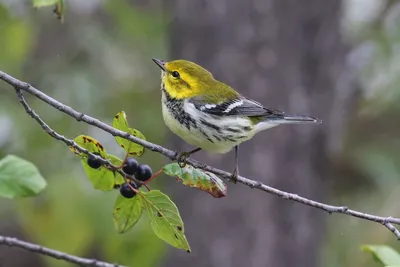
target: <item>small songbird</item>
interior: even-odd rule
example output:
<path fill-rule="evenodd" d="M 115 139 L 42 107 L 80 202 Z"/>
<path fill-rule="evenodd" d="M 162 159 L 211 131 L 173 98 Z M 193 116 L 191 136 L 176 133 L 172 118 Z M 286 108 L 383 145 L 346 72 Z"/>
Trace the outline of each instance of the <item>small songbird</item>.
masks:
<path fill-rule="evenodd" d="M 180 165 L 192 154 L 202 149 L 214 153 L 226 153 L 235 148 L 235 168 L 232 174 L 231 181 L 236 182 L 238 175 L 238 148 L 239 144 L 250 139 L 257 133 L 281 124 L 312 123 L 322 123 L 319 119 L 307 116 L 287 115 L 281 111 L 265 107 L 259 103 L 243 96 L 229 86 L 215 79 L 211 73 L 202 67 L 192 62 L 185 60 L 176 60 L 167 62 L 157 59 L 152 59 L 161 69 L 162 112 L 164 120 L 169 129 L 186 142 L 198 148 L 191 151 L 181 153 L 177 160 Z"/>

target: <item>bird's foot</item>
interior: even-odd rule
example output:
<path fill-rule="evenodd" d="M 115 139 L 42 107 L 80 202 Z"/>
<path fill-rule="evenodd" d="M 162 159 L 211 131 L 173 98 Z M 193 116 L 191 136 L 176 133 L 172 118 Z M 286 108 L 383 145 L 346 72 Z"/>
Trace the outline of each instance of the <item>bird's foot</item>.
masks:
<path fill-rule="evenodd" d="M 190 155 L 192 153 L 188 152 L 182 152 L 178 155 L 177 160 L 177 162 L 180 167 L 180 168 L 184 168 L 186 165 L 186 160 Z"/>
<path fill-rule="evenodd" d="M 235 184 L 236 184 L 238 179 L 239 173 L 238 168 L 235 168 L 230 178 L 230 181 Z"/>

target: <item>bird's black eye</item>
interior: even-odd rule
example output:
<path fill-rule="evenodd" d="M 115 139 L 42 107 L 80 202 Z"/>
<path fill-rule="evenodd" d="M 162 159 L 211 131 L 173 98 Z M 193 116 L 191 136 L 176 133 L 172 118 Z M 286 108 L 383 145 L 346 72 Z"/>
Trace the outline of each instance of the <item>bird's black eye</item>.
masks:
<path fill-rule="evenodd" d="M 179 78 L 180 76 L 179 72 L 175 71 L 174 71 L 170 74 L 175 78 Z"/>

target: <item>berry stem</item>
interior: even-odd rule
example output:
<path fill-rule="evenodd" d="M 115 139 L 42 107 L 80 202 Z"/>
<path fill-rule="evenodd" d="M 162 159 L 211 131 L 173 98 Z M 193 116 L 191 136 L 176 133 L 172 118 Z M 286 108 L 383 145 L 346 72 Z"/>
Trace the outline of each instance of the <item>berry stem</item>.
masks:
<path fill-rule="evenodd" d="M 132 187 L 128 181 L 127 183 L 128 187 L 136 193 L 136 194 L 140 194 L 139 191 L 140 190 L 135 189 L 133 186 Z"/>
<path fill-rule="evenodd" d="M 149 191 L 151 191 L 151 189 L 145 184 L 142 185 Z"/>
<path fill-rule="evenodd" d="M 123 168 L 124 164 L 125 164 L 128 157 L 128 153 L 127 153 L 124 158 L 119 167 L 118 165 L 117 168 L 119 169 Z"/>
<path fill-rule="evenodd" d="M 154 179 L 158 176 L 163 172 L 163 169 L 160 169 L 160 170 L 153 174 L 148 180 L 143 183 L 143 185 L 145 185 L 149 182 Z"/>

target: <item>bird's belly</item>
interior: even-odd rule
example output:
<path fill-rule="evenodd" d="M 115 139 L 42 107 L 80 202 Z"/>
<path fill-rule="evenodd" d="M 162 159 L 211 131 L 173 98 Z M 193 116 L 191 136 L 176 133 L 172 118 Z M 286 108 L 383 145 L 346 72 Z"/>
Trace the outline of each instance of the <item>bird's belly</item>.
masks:
<path fill-rule="evenodd" d="M 250 132 L 242 133 L 230 133 L 228 134 L 222 130 L 218 133 L 207 127 L 202 125 L 201 121 L 196 118 L 196 116 L 192 117 L 193 121 L 183 123 L 177 120 L 169 111 L 167 107 L 164 104 L 162 109 L 164 120 L 168 128 L 186 142 L 194 146 L 202 148 L 204 150 L 215 153 L 227 153 L 234 147 L 242 142 L 251 138 L 254 134 L 253 128 Z M 242 121 L 238 121 L 238 125 L 248 122 Z M 230 127 L 226 126 L 226 128 L 232 128 L 232 126 Z"/>

